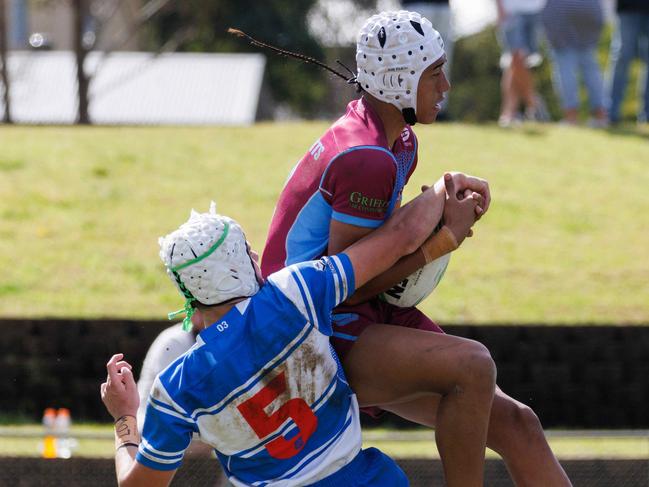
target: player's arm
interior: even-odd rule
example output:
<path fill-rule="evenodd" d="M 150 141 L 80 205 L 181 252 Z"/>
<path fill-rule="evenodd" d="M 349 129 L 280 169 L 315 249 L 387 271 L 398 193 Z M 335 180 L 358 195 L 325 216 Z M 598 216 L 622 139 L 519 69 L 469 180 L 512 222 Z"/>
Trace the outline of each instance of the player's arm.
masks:
<path fill-rule="evenodd" d="M 357 304 L 365 301 L 388 289 L 421 267 L 426 264 L 426 259 L 421 249 L 418 250 L 400 259 L 391 267 L 384 272 L 356 290 L 354 294 L 345 302 L 348 304 Z M 341 252 L 373 231 L 372 229 L 356 226 L 332 220 L 330 226 L 330 239 L 328 249 L 328 255 L 334 255 Z"/>
<path fill-rule="evenodd" d="M 170 471 L 152 469 L 138 462 L 135 458 L 137 451 L 136 447 L 127 446 L 116 451 L 115 463 L 116 467 L 117 481 L 119 487 L 141 486 L 144 487 L 165 487 L 170 484 L 176 470 L 168 470 Z"/>
<path fill-rule="evenodd" d="M 327 255 L 334 255 L 341 252 L 353 244 L 373 231 L 375 229 L 345 223 L 332 219 L 330 222 L 329 239 Z"/>
<path fill-rule="evenodd" d="M 448 238 L 449 234 L 445 230 L 442 234 L 429 237 L 432 242 L 439 243 L 434 247 L 444 251 L 431 254 L 437 257 L 431 257 L 427 260 L 426 255 L 422 247 L 400 259 L 389 269 L 372 279 L 355 292 L 345 303 L 352 305 L 362 303 L 395 285 L 429 262 L 458 248 L 455 237 Z"/>
<path fill-rule="evenodd" d="M 107 381 L 101 385 L 101 397 L 110 414 L 115 420 L 115 461 L 117 480 L 119 487 L 139 486 L 150 487 L 168 486 L 176 470 L 154 470 L 137 462 L 135 457 L 140 441 L 137 425 L 136 414 L 139 403 L 139 399 L 130 364 L 122 360 L 123 354 L 115 354 L 107 364 Z"/>
<path fill-rule="evenodd" d="M 476 208 L 480 202 L 480 195 L 476 193 L 464 199 L 458 199 L 451 174 L 445 174 L 444 179 L 445 188 L 439 184 L 422 192 L 419 196 L 398 210 L 379 228 L 345 250 L 353 265 L 357 289 L 393 267 L 400 258 L 418 252 L 440 220 L 445 204 L 446 194 L 448 194 L 448 201 L 455 209 L 455 217 L 452 223 L 461 238 L 454 243 L 459 245 L 475 221 Z M 418 268 L 414 267 L 410 272 Z"/>
<path fill-rule="evenodd" d="M 350 304 L 357 304 L 365 301 L 388 289 L 428 263 L 456 249 L 467 235 L 467 221 L 464 221 L 458 198 L 454 198 L 445 204 L 443 213 L 445 225 L 433 235 L 429 236 L 423 244 L 414 252 L 401 258 L 391 267 L 358 289 L 346 302 Z M 481 194 L 476 194 L 478 204 L 474 218 L 478 219 L 482 213 L 481 206 L 487 203 Z M 461 197 L 469 197 L 473 191 L 467 189 Z M 336 230 L 332 221 L 332 233 Z M 341 226 L 340 222 L 335 222 L 337 227 Z M 354 235 L 351 231 L 346 235 Z M 369 232 L 364 232 L 359 238 Z M 340 244 L 340 239 L 334 242 Z M 341 252 L 345 247 L 339 247 Z M 456 178 L 452 177 L 455 185 Z M 351 240 L 349 244 L 355 241 Z"/>
<path fill-rule="evenodd" d="M 343 251 L 354 243 L 372 232 L 383 223 L 387 207 L 359 204 L 359 196 L 367 196 L 369 202 L 388 202 L 394 197 L 393 193 L 396 175 L 393 161 L 381 152 L 365 149 L 351 152 L 336 160 L 324 176 L 320 188 L 327 201 L 331 203 L 333 211 L 329 229 L 328 255 L 334 255 Z M 356 292 L 347 302 L 351 304 L 364 301 L 389 288 L 428 262 L 456 248 L 449 232 L 443 231 L 426 243 L 425 247 L 405 257 L 366 287 L 358 288 Z M 479 193 L 484 200 L 481 204 L 482 208 L 488 207 L 490 197 L 486 181 L 459 173 L 450 173 L 455 190 Z M 440 180 L 437 193 L 436 216 L 439 221 L 445 206 L 445 198 L 444 183 Z M 367 178 L 367 174 L 378 174 L 382 177 Z M 455 240 L 460 241 L 466 236 L 457 234 Z M 357 201 L 352 200 L 353 195 L 357 195 Z M 435 253 L 441 249 L 445 250 L 441 253 Z"/>

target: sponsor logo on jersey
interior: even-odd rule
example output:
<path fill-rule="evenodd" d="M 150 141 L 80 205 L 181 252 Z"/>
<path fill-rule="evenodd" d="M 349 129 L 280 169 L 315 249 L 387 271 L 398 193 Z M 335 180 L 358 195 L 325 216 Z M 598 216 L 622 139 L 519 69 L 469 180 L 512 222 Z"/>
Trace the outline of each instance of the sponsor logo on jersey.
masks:
<path fill-rule="evenodd" d="M 350 207 L 365 212 L 384 212 L 389 207 L 389 201 L 384 199 L 368 197 L 359 192 L 351 192 L 349 199 Z"/>

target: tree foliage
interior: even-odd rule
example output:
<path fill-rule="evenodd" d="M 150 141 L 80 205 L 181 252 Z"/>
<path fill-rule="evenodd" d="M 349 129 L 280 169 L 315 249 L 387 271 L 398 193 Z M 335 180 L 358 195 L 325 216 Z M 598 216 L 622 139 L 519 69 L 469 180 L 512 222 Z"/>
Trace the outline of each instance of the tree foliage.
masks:
<path fill-rule="evenodd" d="M 295 51 L 320 59 L 324 58 L 322 48 L 309 32 L 307 25 L 307 15 L 316 0 L 267 0 L 263 2 L 256 0 L 178 0 L 169 3 L 149 24 L 149 42 L 158 46 L 188 25 L 194 26 L 193 35 L 179 46 L 179 51 L 224 52 L 259 52 L 259 48 L 251 47 L 243 40 L 227 33 L 228 26 L 238 28 L 258 39 L 284 49 Z M 266 53 L 268 58 L 266 76 L 275 102 L 286 102 L 299 113 L 305 115 L 313 111 L 324 96 L 325 86 L 323 73 L 316 67 L 281 57 L 271 53 Z"/>

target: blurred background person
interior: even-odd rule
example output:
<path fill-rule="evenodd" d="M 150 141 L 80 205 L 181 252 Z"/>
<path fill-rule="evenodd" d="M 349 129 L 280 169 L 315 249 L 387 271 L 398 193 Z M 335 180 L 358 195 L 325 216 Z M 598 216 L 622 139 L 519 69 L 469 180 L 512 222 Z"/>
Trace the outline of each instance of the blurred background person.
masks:
<path fill-rule="evenodd" d="M 444 42 L 444 48 L 446 53 L 447 59 L 443 69 L 449 82 L 451 81 L 451 76 L 452 59 L 454 43 L 454 34 L 452 13 L 449 4 L 449 0 L 401 0 L 402 7 L 406 10 L 414 11 L 419 13 L 430 21 L 435 29 L 439 32 Z M 442 103 L 442 108 L 437 117 L 437 121 L 443 120 L 447 117 L 448 95 L 446 95 Z"/>
<path fill-rule="evenodd" d="M 637 57 L 641 58 L 644 63 L 644 73 L 641 77 L 638 88 L 642 103 L 638 110 L 637 118 L 639 123 L 646 123 L 649 110 L 649 77 L 646 72 L 649 64 L 649 0 L 618 0 L 616 25 L 611 44 L 608 74 L 609 114 L 611 123 L 617 123 L 621 121 L 621 107 L 627 87 L 630 63 Z"/>
<path fill-rule="evenodd" d="M 580 75 L 587 89 L 590 109 L 592 117 L 588 120 L 590 126 L 601 128 L 607 126 L 607 116 L 605 108 L 602 73 L 596 57 L 596 51 L 604 23 L 604 14 L 601 0 L 548 0 L 542 15 L 542 21 L 547 39 L 551 48 L 553 68 L 553 78 L 555 89 L 560 97 L 564 123 L 574 125 L 578 123 L 579 95 L 578 75 Z"/>
<path fill-rule="evenodd" d="M 540 14 L 545 5 L 545 0 L 496 0 L 499 25 L 499 35 L 503 48 L 503 55 L 501 59 L 501 66 L 503 70 L 501 82 L 501 110 L 499 118 L 499 126 L 508 127 L 515 123 L 519 104 L 523 103 L 525 107 L 525 118 L 529 120 L 536 120 L 541 108 L 534 86 L 533 76 L 530 67 L 538 63 L 539 38 L 540 22 Z"/>

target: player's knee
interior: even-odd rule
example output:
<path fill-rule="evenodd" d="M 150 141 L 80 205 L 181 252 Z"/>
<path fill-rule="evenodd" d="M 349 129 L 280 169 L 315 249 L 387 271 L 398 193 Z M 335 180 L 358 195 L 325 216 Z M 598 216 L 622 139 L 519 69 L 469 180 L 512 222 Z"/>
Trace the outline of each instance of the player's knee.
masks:
<path fill-rule="evenodd" d="M 544 435 L 542 426 L 538 416 L 529 406 L 524 405 L 523 407 L 519 408 L 519 422 L 522 429 L 526 432 L 528 437 L 533 438 L 544 438 Z"/>
<path fill-rule="evenodd" d="M 461 371 L 462 375 L 460 381 L 465 384 L 474 388 L 479 388 L 479 390 L 492 394 L 495 388 L 497 371 L 495 363 L 488 349 L 482 344 L 472 340 L 467 342 L 465 348 L 463 364 Z"/>
<path fill-rule="evenodd" d="M 542 426 L 538 417 L 534 411 L 528 406 L 519 402 L 512 401 L 509 406 L 508 415 L 510 426 L 517 434 L 525 437 L 527 442 L 530 442 L 538 438 L 544 438 Z"/>

